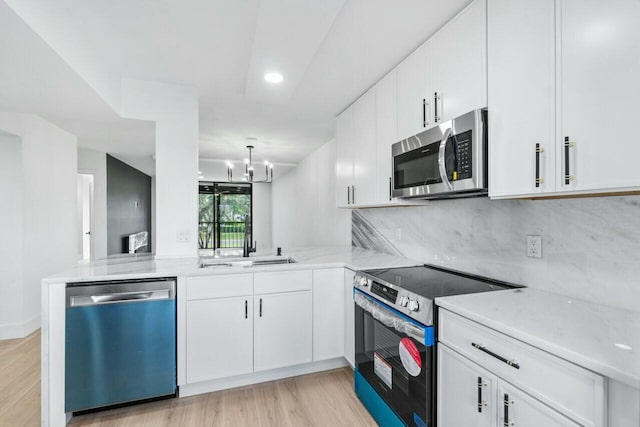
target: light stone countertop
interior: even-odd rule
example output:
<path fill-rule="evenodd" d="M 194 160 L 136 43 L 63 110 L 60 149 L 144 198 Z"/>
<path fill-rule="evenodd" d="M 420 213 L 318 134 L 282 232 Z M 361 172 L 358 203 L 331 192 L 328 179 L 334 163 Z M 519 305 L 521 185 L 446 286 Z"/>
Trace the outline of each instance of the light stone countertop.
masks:
<path fill-rule="evenodd" d="M 44 279 L 42 284 L 111 280 L 182 276 L 214 275 L 299 270 L 334 268 L 346 267 L 352 270 L 414 266 L 424 264 L 418 261 L 362 249 L 342 246 L 343 247 L 312 247 L 293 249 L 289 251 L 283 251 L 283 257 L 292 257 L 296 263 L 251 267 L 231 267 L 199 268 L 199 259 L 195 258 L 180 259 L 158 258 L 151 255 L 125 256 L 119 256 L 89 263 L 81 263 L 75 268 L 55 274 Z M 274 256 L 272 252 L 257 253 L 256 256 Z"/>
<path fill-rule="evenodd" d="M 435 303 L 441 307 L 533 346 L 539 348 L 587 369 L 640 390 L 640 311 L 631 311 L 580 300 L 548 292 L 526 288 L 521 289 L 438 298 Z"/>

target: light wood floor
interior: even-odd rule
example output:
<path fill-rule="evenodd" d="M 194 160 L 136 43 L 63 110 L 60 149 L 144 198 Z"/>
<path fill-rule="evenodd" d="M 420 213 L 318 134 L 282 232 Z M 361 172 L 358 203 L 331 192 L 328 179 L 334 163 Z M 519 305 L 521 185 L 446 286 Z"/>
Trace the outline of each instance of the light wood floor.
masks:
<path fill-rule="evenodd" d="M 180 399 L 174 399 L 133 406 L 74 417 L 70 425 L 75 426 L 276 426 L 376 426 L 375 422 L 358 400 L 353 391 L 353 375 L 350 368 L 330 371 Z M 40 424 L 40 335 L 39 331 L 26 338 L 18 340 L 0 341 L 0 426 L 36 426 Z"/>

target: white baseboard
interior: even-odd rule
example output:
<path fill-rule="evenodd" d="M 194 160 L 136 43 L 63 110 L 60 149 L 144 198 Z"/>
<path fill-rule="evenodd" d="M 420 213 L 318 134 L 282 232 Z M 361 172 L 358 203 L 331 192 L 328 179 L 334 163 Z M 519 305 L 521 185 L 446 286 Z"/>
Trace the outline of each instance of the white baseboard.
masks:
<path fill-rule="evenodd" d="M 40 328 L 41 320 L 40 315 L 37 315 L 32 318 L 22 323 L 6 324 L 0 326 L 0 340 L 23 338 L 29 335 L 35 331 Z"/>
<path fill-rule="evenodd" d="M 277 369 L 215 380 L 199 382 L 192 384 L 186 384 L 179 387 L 179 397 L 185 397 L 227 389 L 245 386 L 270 381 L 329 370 L 349 366 L 349 364 L 343 357 L 333 359 L 278 369 Z"/>

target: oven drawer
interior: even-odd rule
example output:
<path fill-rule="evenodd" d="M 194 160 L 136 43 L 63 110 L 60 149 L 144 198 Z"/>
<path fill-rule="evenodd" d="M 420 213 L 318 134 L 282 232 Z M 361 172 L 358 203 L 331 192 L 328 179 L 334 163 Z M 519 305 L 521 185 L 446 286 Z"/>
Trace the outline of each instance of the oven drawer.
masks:
<path fill-rule="evenodd" d="M 605 417 L 605 407 L 604 378 L 592 372 L 517 340 L 446 310 L 439 309 L 439 340 L 458 351 L 499 377 L 513 384 L 566 415 L 586 426 L 603 426 Z"/>

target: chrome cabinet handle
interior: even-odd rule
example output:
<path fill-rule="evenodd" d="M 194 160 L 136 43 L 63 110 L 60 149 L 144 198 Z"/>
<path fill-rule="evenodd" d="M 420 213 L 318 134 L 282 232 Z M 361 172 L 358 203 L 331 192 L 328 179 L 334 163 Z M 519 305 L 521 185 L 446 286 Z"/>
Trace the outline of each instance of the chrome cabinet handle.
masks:
<path fill-rule="evenodd" d="M 248 319 L 248 302 L 249 301 L 245 300 L 245 319 Z"/>
<path fill-rule="evenodd" d="M 540 177 L 540 156 L 543 152 L 544 154 L 544 148 L 540 147 L 540 143 L 536 143 L 535 148 L 535 187 L 538 188 L 540 187 L 540 184 L 544 183 L 544 179 Z"/>
<path fill-rule="evenodd" d="M 488 385 L 482 381 L 482 377 L 478 376 L 480 377 L 477 377 L 477 396 L 478 394 L 477 403 L 477 409 L 479 413 L 482 413 L 482 409 L 487 406 L 487 405 L 486 401 L 483 401 L 482 396 L 482 389 Z"/>
<path fill-rule="evenodd" d="M 574 147 L 575 143 L 570 141 L 569 135 L 564 138 L 564 162 L 565 170 L 564 181 L 565 185 L 569 185 L 575 178 L 575 176 L 570 174 L 570 148 Z"/>
<path fill-rule="evenodd" d="M 475 343 L 472 342 L 472 346 L 477 349 L 495 358 L 512 367 L 516 369 L 520 369 L 520 366 L 518 362 L 514 360 L 510 360 L 490 350 L 489 350 L 483 345 Z"/>
<path fill-rule="evenodd" d="M 429 104 L 425 98 L 423 98 L 422 113 L 423 111 L 423 128 L 426 128 L 429 124 L 427 118 L 427 107 Z"/>
<path fill-rule="evenodd" d="M 351 186 L 352 192 L 351 198 L 352 200 L 352 204 L 353 204 L 357 203 L 354 201 L 356 200 L 355 197 L 355 186 L 353 185 Z"/>
<path fill-rule="evenodd" d="M 347 193 L 348 205 L 351 204 L 350 189 L 348 185 L 347 187 Z"/>
<path fill-rule="evenodd" d="M 514 404 L 514 401 L 509 400 L 509 396 L 506 392 L 503 396 L 504 400 L 503 401 L 503 426 L 506 427 L 514 426 L 515 424 L 514 423 L 510 421 L 509 414 L 509 406 Z"/>
<path fill-rule="evenodd" d="M 442 182 L 446 185 L 449 190 L 453 190 L 453 185 L 449 180 L 447 174 L 445 162 L 445 154 L 446 144 L 452 132 L 452 128 L 447 128 L 440 143 L 438 154 L 438 162 L 439 170 Z"/>
<path fill-rule="evenodd" d="M 259 317 L 262 317 L 262 298 L 260 298 L 259 303 Z"/>
<path fill-rule="evenodd" d="M 389 201 L 393 200 L 392 199 L 392 179 L 393 178 L 389 177 Z"/>
<path fill-rule="evenodd" d="M 437 123 L 441 120 L 441 115 L 439 114 L 438 105 L 438 100 L 442 100 L 442 95 L 438 95 L 437 91 L 434 94 L 434 105 L 435 111 L 434 118 L 434 122 Z M 441 111 L 442 109 L 442 104 L 440 109 Z"/>

